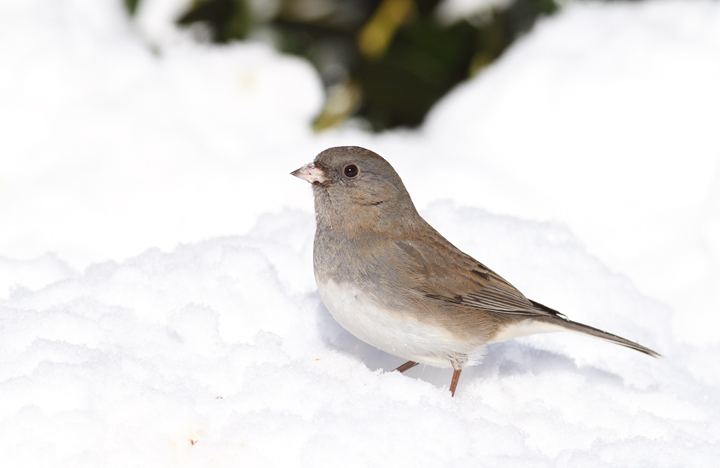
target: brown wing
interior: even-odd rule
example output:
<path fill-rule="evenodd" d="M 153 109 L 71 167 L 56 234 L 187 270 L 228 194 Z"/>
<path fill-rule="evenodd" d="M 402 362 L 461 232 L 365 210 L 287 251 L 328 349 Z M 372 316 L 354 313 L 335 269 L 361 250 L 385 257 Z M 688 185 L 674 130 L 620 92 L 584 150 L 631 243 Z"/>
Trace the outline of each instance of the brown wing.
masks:
<path fill-rule="evenodd" d="M 558 312 L 528 299 L 507 281 L 481 263 L 459 250 L 435 231 L 426 237 L 415 239 L 407 239 L 396 242 L 396 246 L 403 252 L 414 268 L 412 281 L 417 289 L 427 297 L 443 301 L 461 304 L 495 313 L 523 315 L 563 316 Z"/>

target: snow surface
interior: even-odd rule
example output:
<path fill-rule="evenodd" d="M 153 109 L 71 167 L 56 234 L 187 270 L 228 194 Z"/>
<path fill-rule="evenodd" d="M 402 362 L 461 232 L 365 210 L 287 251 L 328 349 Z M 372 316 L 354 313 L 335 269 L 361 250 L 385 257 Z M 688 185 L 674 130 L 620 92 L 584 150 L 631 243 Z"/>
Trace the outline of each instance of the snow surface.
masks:
<path fill-rule="evenodd" d="M 170 23 L 184 0 L 145 0 L 137 22 L 129 22 L 118 0 L 6 0 L 0 4 L 0 371 L 0 461 L 12 467 L 59 466 L 468 466 L 713 466 L 720 457 L 720 171 L 720 3 L 707 1 L 577 4 L 542 22 L 489 69 L 439 102 L 421 129 L 372 135 L 353 127 L 314 136 L 308 125 L 323 101 L 319 78 L 308 64 L 255 43 L 215 47 L 194 44 Z M 402 375 L 386 372 L 402 362 L 355 339 L 334 322 L 319 299 L 313 279 L 311 256 L 314 224 L 309 186 L 287 175 L 327 146 L 364 145 L 386 156 L 400 173 L 425 218 L 454 243 L 506 277 L 530 297 L 565 312 L 571 318 L 643 343 L 665 355 L 656 360 L 623 348 L 569 334 L 542 335 L 491 345 L 483 365 L 464 370 L 455 399 L 448 396 L 449 370 L 417 367 Z"/>

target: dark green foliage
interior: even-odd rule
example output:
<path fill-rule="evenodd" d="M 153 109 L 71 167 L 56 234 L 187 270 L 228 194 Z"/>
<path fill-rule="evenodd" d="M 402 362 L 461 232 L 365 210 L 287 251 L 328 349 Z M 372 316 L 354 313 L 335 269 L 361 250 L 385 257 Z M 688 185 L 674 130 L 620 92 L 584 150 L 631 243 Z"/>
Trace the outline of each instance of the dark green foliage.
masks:
<path fill-rule="evenodd" d="M 400 29 L 385 54 L 379 59 L 361 59 L 351 72 L 362 85 L 363 95 L 358 114 L 368 119 L 375 130 L 403 126 L 418 126 L 432 105 L 457 83 L 467 78 L 470 64 L 475 50 L 477 30 L 468 23 L 463 21 L 444 29 L 428 18 L 421 18 Z"/>
<path fill-rule="evenodd" d="M 554 13 L 558 8 L 554 0 L 517 0 L 508 7 L 501 15 L 503 24 L 506 29 L 506 35 L 514 39 L 520 34 L 529 30 L 540 15 Z"/>
<path fill-rule="evenodd" d="M 195 0 L 191 8 L 176 21 L 180 25 L 187 25 L 195 23 L 203 23 L 208 26 L 212 34 L 212 41 L 222 43 L 235 39 L 240 40 L 245 38 L 252 24 L 248 8 L 245 0 Z"/>
<path fill-rule="evenodd" d="M 141 0 L 123 0 L 126 8 L 128 12 L 132 15 L 134 14 L 137 8 L 140 1 Z"/>

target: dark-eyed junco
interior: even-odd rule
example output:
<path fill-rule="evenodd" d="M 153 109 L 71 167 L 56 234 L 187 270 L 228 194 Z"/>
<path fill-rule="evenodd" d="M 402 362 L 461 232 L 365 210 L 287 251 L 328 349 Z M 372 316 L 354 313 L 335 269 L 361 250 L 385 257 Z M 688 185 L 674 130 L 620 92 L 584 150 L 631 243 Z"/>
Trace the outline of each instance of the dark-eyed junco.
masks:
<path fill-rule="evenodd" d="M 592 327 L 568 320 L 559 312 L 529 299 L 503 278 L 447 241 L 418 214 L 399 176 L 388 162 L 374 152 L 358 147 L 334 147 L 321 152 L 313 162 L 291 173 L 313 185 L 317 228 L 314 243 L 314 270 L 320 296 L 334 318 L 346 329 L 360 339 L 386 352 L 410 360 L 396 369 L 402 373 L 420 363 L 454 369 L 450 387 L 453 397 L 463 366 L 479 363 L 485 344 L 538 333 L 569 331 L 597 337 L 657 357 L 658 353 L 636 343 Z"/>

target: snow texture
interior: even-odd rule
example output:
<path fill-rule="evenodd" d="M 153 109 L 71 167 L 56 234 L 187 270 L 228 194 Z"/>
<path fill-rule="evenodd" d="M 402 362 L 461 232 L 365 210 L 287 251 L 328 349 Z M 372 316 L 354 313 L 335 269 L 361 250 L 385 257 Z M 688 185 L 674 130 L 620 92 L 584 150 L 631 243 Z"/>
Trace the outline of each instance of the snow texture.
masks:
<path fill-rule="evenodd" d="M 708 467 L 720 460 L 720 143 L 720 3 L 705 0 L 572 5 L 538 25 L 495 64 L 438 103 L 421 129 L 372 135 L 352 126 L 314 136 L 308 125 L 323 103 L 320 81 L 307 62 L 279 54 L 259 42 L 219 47 L 195 44 L 171 23 L 184 0 L 145 0 L 136 22 L 129 21 L 119 0 L 10 0 L 0 3 L 0 385 L 0 461 L 11 467 L 319 466 Z M 483 364 L 464 370 L 455 399 L 448 395 L 450 370 L 417 367 L 403 374 L 387 372 L 403 362 L 357 340 L 334 322 L 318 296 L 312 273 L 313 214 L 310 186 L 288 174 L 333 145 L 361 145 L 381 153 L 397 168 L 424 217 L 450 240 L 518 286 L 529 297 L 566 313 L 570 318 L 637 341 L 665 355 L 659 359 L 573 334 L 541 335 L 490 345 Z"/>

